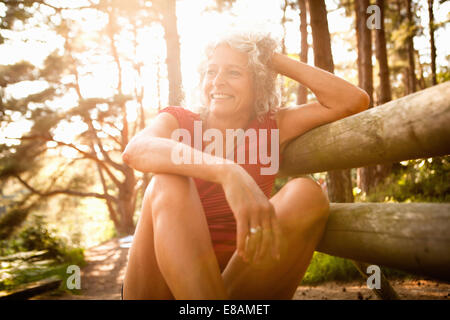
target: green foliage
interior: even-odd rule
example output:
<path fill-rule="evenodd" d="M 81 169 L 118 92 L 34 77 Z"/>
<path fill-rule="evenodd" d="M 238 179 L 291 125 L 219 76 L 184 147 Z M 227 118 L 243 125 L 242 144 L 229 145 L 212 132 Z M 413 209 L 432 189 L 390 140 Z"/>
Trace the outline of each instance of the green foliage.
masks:
<path fill-rule="evenodd" d="M 11 4 L 7 2 L 2 1 L 3 6 L 6 10 L 5 11 L 4 16 L 1 17 L 0 22 L 0 29 L 12 29 L 16 21 L 25 21 L 31 17 L 32 13 L 25 9 L 33 4 L 33 1 L 25 1 L 20 4 L 22 5 L 17 5 L 17 2 Z M 0 32 L 0 44 L 4 43 L 6 38 Z M 14 1 L 9 1 L 12 2 Z"/>
<path fill-rule="evenodd" d="M 60 239 L 53 238 L 50 233 L 44 225 L 41 217 L 37 216 L 34 225 L 26 228 L 19 233 L 18 238 L 16 242 L 14 242 L 14 247 L 19 251 L 44 250 L 48 251 L 50 257 L 60 259 L 64 258 L 60 255 L 64 252 L 63 248 L 63 244 Z"/>
<path fill-rule="evenodd" d="M 0 65 L 0 87 L 6 87 L 6 85 L 15 83 L 26 80 L 29 80 L 30 74 L 35 68 L 30 62 L 26 61 L 22 61 L 12 65 Z"/>
<path fill-rule="evenodd" d="M 45 141 L 41 140 L 35 141 L 27 141 L 18 146 L 11 147 L 6 150 L 2 150 L 0 161 L 0 179 L 6 179 L 15 176 L 27 171 L 31 173 L 39 167 L 43 163 L 39 163 L 39 157 L 45 150 Z"/>
<path fill-rule="evenodd" d="M 9 206 L 4 200 L 0 203 L 1 205 L 5 204 L 7 211 L 1 215 L 0 220 L 0 240 L 7 239 L 14 232 L 16 228 L 22 224 L 22 223 L 27 217 L 31 211 L 33 209 L 34 205 L 27 206 L 21 205 L 22 203 L 17 204 L 12 204 Z"/>
<path fill-rule="evenodd" d="M 450 186 L 448 182 L 450 179 L 450 156 L 411 160 L 402 162 L 394 165 L 392 174 L 369 195 L 361 194 L 356 196 L 355 201 L 380 202 L 388 201 L 403 202 L 450 202 Z M 311 262 L 305 274 L 302 284 L 313 285 L 328 281 L 345 281 L 361 279 L 361 277 L 351 261 L 346 259 L 330 256 L 319 252 L 315 252 Z M 408 273 L 390 268 L 382 267 L 382 271 L 388 279 L 395 278 L 403 278 L 414 277 Z"/>
<path fill-rule="evenodd" d="M 437 73 L 437 83 L 443 83 L 450 80 L 450 68 L 447 66 L 443 67 L 441 67 L 441 69 L 442 71 Z M 450 60 L 449 58 L 448 60 Z"/>
<path fill-rule="evenodd" d="M 351 261 L 346 259 L 333 256 L 318 252 L 314 252 L 314 254 L 310 264 L 302 280 L 301 284 L 308 285 L 313 285 L 329 281 L 346 281 L 360 279 L 361 276 Z"/>
<path fill-rule="evenodd" d="M 284 177 L 286 178 L 276 178 L 275 181 L 273 190 L 273 194 L 272 195 L 276 194 L 288 181 L 288 177 Z"/>
<path fill-rule="evenodd" d="M 358 195 L 356 199 L 360 201 L 375 202 L 391 201 L 396 202 L 450 202 L 450 156 L 443 157 L 439 157 L 424 159 L 420 159 L 405 161 L 395 165 L 392 174 L 387 178 L 383 184 L 376 187 L 375 190 L 368 195 Z"/>
<path fill-rule="evenodd" d="M 61 56 L 58 53 L 56 49 L 55 51 L 48 55 L 44 62 L 44 68 L 40 72 L 40 76 L 46 80 L 51 83 L 57 83 L 61 80 L 61 76 L 65 73 L 65 66 L 68 62 L 67 57 Z"/>
<path fill-rule="evenodd" d="M 55 237 L 49 229 L 45 225 L 42 217 L 36 215 L 32 225 L 24 227 L 16 236 L 11 239 L 0 241 L 0 256 L 2 256 L 0 274 L 0 290 L 10 290 L 22 284 L 30 282 L 36 281 L 56 275 L 63 279 L 67 278 L 66 270 L 69 265 L 77 265 L 81 267 L 85 265 L 83 249 L 69 247 L 63 239 Z"/>
<path fill-rule="evenodd" d="M 351 260 L 346 259 L 329 255 L 319 252 L 314 252 L 311 262 L 301 282 L 302 285 L 315 285 L 329 281 L 343 281 L 341 282 L 364 279 L 358 271 Z M 412 278 L 415 277 L 405 272 L 390 268 L 380 266 L 382 272 L 387 279 L 399 279 Z"/>

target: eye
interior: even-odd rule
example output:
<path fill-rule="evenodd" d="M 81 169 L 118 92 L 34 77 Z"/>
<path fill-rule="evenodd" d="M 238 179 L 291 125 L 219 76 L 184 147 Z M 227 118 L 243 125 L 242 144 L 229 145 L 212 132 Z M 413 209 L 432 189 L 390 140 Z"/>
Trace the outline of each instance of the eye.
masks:
<path fill-rule="evenodd" d="M 230 75 L 235 76 L 240 76 L 241 75 L 240 71 L 235 70 L 231 70 L 230 73 Z"/>
<path fill-rule="evenodd" d="M 206 72 L 206 75 L 210 76 L 215 75 L 216 71 L 212 69 L 208 69 Z"/>

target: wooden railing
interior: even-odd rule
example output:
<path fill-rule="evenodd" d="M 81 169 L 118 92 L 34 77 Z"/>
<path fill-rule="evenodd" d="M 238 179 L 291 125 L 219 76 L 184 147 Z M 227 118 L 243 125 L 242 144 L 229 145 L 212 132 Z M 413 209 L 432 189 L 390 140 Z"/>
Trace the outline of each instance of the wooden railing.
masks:
<path fill-rule="evenodd" d="M 355 168 L 370 165 L 446 155 L 450 154 L 450 82 L 441 84 L 312 130 L 293 141 L 285 150 L 280 172 L 280 176 L 291 176 L 340 169 Z M 450 203 L 349 203 L 343 204 L 331 203 L 328 223 L 318 251 L 355 260 L 394 268 L 449 281 L 450 275 Z"/>

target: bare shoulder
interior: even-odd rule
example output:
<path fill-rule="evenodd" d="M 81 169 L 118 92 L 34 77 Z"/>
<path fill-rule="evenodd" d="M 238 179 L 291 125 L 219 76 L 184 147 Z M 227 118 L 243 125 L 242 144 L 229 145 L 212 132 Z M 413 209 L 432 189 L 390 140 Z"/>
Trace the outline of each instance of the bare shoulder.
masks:
<path fill-rule="evenodd" d="M 177 118 L 173 115 L 167 112 L 160 112 L 156 117 L 152 119 L 149 125 L 138 134 L 144 136 L 151 136 L 165 138 L 170 138 L 173 131 L 179 128 L 179 124 Z"/>

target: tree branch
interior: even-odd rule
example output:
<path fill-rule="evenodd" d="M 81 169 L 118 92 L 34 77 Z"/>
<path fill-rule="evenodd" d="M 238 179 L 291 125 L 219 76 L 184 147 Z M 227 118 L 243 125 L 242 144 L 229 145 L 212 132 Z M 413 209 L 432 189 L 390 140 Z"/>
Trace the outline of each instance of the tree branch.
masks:
<path fill-rule="evenodd" d="M 52 5 L 44 1 L 35 1 L 35 2 L 48 7 L 52 8 L 58 12 L 58 11 L 65 10 L 70 10 L 89 9 L 93 9 L 99 7 L 91 2 L 91 5 L 87 6 L 71 7 L 60 7 Z M 22 3 L 23 5 L 23 1 L 8 1 L 8 2 L 17 4 Z"/>
<path fill-rule="evenodd" d="M 53 140 L 51 137 L 46 137 L 38 135 L 33 135 L 31 136 L 27 136 L 20 138 L 20 140 L 43 139 L 47 141 L 52 141 L 58 144 L 59 145 L 66 146 L 74 149 L 84 156 L 85 158 L 93 160 L 98 163 L 104 168 L 108 175 L 118 187 L 121 183 L 114 175 L 109 169 L 104 162 L 96 157 L 94 153 L 83 151 L 73 144 L 71 143 L 67 143 L 60 141 Z M 120 167 L 119 171 L 123 171 L 127 168 L 124 166 L 119 165 Z"/>
<path fill-rule="evenodd" d="M 117 143 L 119 147 L 121 147 L 121 143 L 120 142 L 116 137 L 102 129 L 101 131 L 107 135 L 110 139 Z"/>
<path fill-rule="evenodd" d="M 59 194 L 66 194 L 75 196 L 86 197 L 93 197 L 102 199 L 107 200 L 113 200 L 115 199 L 111 196 L 107 194 L 103 194 L 91 192 L 83 192 L 67 189 L 55 190 L 47 192 L 42 192 L 34 188 L 25 181 L 18 175 L 14 176 L 28 189 L 33 193 L 38 195 L 42 197 L 46 197 L 53 196 Z"/>
<path fill-rule="evenodd" d="M 109 157 L 108 153 L 104 150 L 103 145 L 100 139 L 97 134 L 97 130 L 93 127 L 92 119 L 89 118 L 88 126 L 97 143 L 98 146 L 106 162 L 112 166 L 116 169 L 120 171 L 123 171 L 124 167 L 120 164 L 115 162 Z"/>

